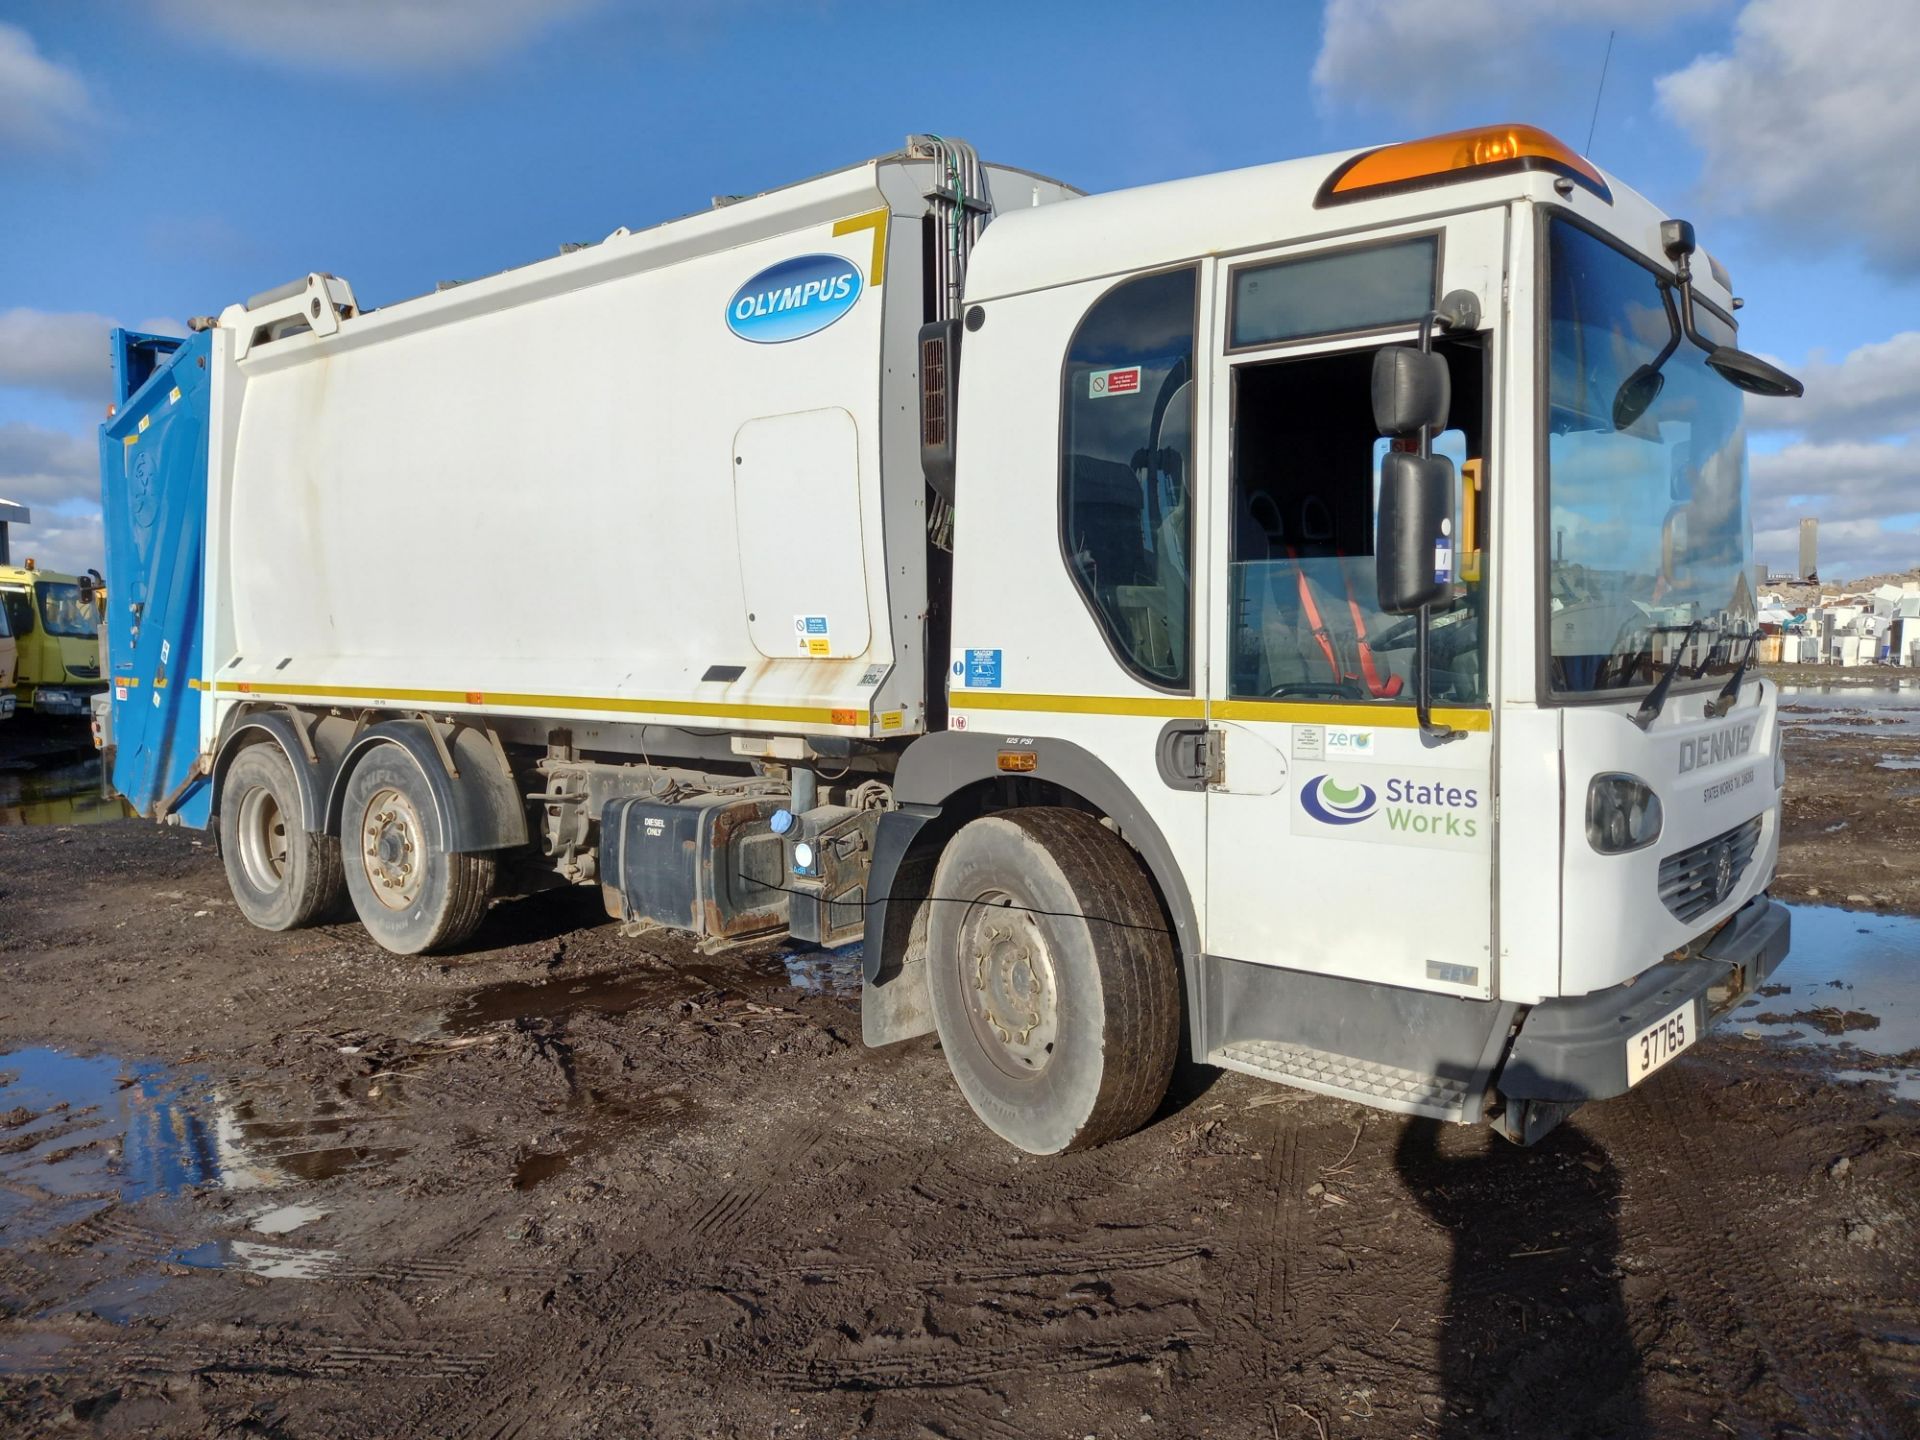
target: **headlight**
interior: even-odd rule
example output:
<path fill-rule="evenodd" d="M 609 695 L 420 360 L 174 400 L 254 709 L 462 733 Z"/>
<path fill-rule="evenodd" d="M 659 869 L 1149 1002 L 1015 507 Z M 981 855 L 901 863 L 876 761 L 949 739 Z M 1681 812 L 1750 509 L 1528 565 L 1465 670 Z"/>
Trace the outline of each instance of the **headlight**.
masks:
<path fill-rule="evenodd" d="M 811 873 L 815 859 L 814 847 L 808 842 L 802 841 L 796 843 L 793 848 L 793 867 L 796 873 Z"/>
<path fill-rule="evenodd" d="M 1597 775 L 1590 785 L 1586 808 L 1586 833 L 1592 847 L 1601 854 L 1614 854 L 1637 850 L 1653 843 L 1662 831 L 1662 812 L 1660 802 L 1650 787 L 1636 776 L 1619 773 Z"/>

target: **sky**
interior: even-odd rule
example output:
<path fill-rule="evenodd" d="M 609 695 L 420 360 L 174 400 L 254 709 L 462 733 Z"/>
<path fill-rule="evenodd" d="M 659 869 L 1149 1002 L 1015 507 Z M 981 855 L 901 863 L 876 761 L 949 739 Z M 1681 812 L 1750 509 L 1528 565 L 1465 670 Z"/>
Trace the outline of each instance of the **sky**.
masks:
<path fill-rule="evenodd" d="M 1794 569 L 1800 516 L 1820 517 L 1822 574 L 1853 576 L 1920 565 L 1920 15 L 1910 0 L 1274 0 L 1263 3 L 973 3 L 936 9 L 850 0 L 252 0 L 0 0 L 0 496 L 30 504 L 35 521 L 15 542 L 53 569 L 100 561 L 96 430 L 110 395 L 106 332 L 115 323 L 165 330 L 316 269 L 346 276 L 367 308 L 594 240 L 896 149 L 910 131 L 966 136 L 984 155 L 1097 191 L 1407 138 L 1481 122 L 1529 121 L 1557 134 L 1697 229 L 1744 296 L 1742 344 L 1784 363 L 1808 383 L 1805 399 L 1750 405 L 1757 559 Z"/>

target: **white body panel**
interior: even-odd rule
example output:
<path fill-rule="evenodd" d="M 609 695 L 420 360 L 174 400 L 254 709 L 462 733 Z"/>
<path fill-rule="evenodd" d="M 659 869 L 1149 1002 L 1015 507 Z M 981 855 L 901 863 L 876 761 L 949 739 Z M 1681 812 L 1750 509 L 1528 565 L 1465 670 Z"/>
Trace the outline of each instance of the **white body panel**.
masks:
<path fill-rule="evenodd" d="M 651 720 L 803 734 L 913 733 L 924 727 L 925 512 L 914 419 L 915 336 L 922 319 L 922 231 L 931 164 L 898 158 L 865 165 L 342 321 L 335 330 L 254 343 L 217 385 L 210 630 L 216 695 L 407 704 L 572 721 Z M 781 343 L 756 343 L 733 332 L 728 308 L 760 272 L 803 256 L 843 257 L 862 279 L 853 303 L 829 323 Z M 1001 203 L 1025 207 L 1071 194 L 1059 185 L 997 168 L 989 172 Z"/>

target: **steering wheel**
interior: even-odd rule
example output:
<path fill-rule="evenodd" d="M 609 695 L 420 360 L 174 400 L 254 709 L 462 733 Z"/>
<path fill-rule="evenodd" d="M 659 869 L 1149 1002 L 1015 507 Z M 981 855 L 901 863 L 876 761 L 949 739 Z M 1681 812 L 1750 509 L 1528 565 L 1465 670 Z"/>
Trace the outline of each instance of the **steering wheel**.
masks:
<path fill-rule="evenodd" d="M 1378 651 L 1393 650 L 1407 648 L 1415 642 L 1418 619 L 1417 613 L 1403 617 L 1377 636 L 1368 639 L 1369 648 Z"/>
<path fill-rule="evenodd" d="M 1339 682 L 1299 682 L 1281 685 L 1270 690 L 1268 698 L 1278 699 L 1293 695 L 1304 695 L 1353 699 L 1366 699 L 1357 686 Z"/>

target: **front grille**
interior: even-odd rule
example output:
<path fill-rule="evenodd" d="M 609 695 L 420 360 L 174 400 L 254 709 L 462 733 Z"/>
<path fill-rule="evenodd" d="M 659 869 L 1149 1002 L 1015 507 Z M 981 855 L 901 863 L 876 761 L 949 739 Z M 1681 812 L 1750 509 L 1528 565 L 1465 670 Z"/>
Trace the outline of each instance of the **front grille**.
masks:
<path fill-rule="evenodd" d="M 1659 876 L 1659 893 L 1667 908 L 1682 921 L 1693 921 L 1725 900 L 1736 889 L 1758 845 L 1761 832 L 1762 818 L 1757 816 L 1736 827 L 1661 861 Z"/>

